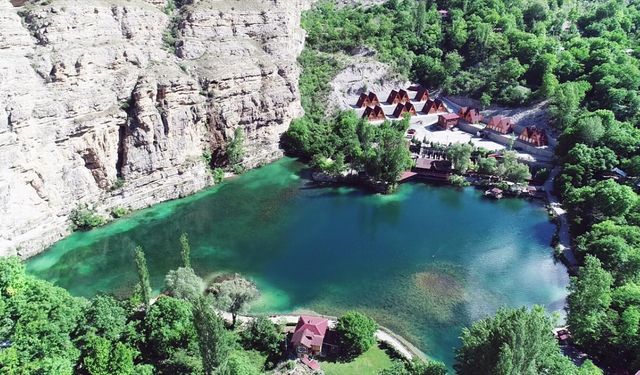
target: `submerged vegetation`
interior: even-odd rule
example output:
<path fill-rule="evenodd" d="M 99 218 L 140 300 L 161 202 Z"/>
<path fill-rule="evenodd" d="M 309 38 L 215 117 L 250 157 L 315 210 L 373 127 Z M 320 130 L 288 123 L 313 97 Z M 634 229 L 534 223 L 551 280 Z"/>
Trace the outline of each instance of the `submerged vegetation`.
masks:
<path fill-rule="evenodd" d="M 569 321 L 578 345 L 605 365 L 636 370 L 640 367 L 640 300 L 637 296 L 640 279 L 640 242 L 637 238 L 640 202 L 636 193 L 640 179 L 640 130 L 636 127 L 640 117 L 640 67 L 637 48 L 640 37 L 640 6 L 637 2 L 576 0 L 572 1 L 541 0 L 531 1 L 450 1 L 390 0 L 383 4 L 367 7 L 338 7 L 325 0 L 303 16 L 303 26 L 308 33 L 306 56 L 321 56 L 327 64 L 305 65 L 313 60 L 303 57 L 303 82 L 308 84 L 306 92 L 321 93 L 337 70 L 340 53 L 348 55 L 365 47 L 371 48 L 378 60 L 388 63 L 397 72 L 428 87 L 441 89 L 445 94 L 469 96 L 480 100 L 484 107 L 490 104 L 522 105 L 537 100 L 549 100 L 553 127 L 561 134 L 557 151 L 562 168 L 555 185 L 568 211 L 572 234 L 576 240 L 579 260 L 585 267 L 572 282 L 569 304 Z M 517 165 L 507 168 L 487 159 L 478 159 L 478 171 L 491 174 L 500 172 L 508 180 L 523 181 L 530 177 L 527 170 Z M 322 107 L 313 99 L 314 108 L 307 102 L 306 128 L 315 133 L 313 126 L 324 121 L 317 108 Z M 465 150 L 459 149 L 459 154 L 449 156 L 463 160 L 456 167 L 461 174 L 467 168 Z M 323 157 L 335 159 L 336 154 L 324 151 Z M 612 168 L 621 169 L 613 179 Z M 457 185 L 464 182 L 454 176 Z"/>

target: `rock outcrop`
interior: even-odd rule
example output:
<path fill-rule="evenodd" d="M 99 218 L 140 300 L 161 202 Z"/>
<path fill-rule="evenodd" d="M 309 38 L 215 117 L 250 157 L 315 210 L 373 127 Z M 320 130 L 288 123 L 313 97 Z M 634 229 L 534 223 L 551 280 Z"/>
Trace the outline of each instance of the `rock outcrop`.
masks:
<path fill-rule="evenodd" d="M 158 202 L 188 195 L 209 185 L 212 179 L 202 154 L 212 153 L 215 162 L 224 163 L 224 146 L 239 126 L 245 132 L 245 167 L 252 168 L 280 157 L 279 139 L 291 120 L 301 114 L 298 87 L 299 70 L 296 59 L 303 46 L 304 34 L 298 23 L 306 0 L 181 0 L 182 6 L 170 15 L 165 14 L 166 0 L 0 0 L 0 255 L 17 254 L 27 258 L 69 233 L 69 215 L 80 203 L 94 206 L 104 214 L 116 207 L 142 208 Z"/>

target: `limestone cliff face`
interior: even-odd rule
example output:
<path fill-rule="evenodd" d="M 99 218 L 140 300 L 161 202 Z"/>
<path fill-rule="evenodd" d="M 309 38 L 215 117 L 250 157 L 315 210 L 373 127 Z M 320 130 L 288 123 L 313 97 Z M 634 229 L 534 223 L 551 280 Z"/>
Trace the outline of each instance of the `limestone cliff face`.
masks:
<path fill-rule="evenodd" d="M 94 205 L 104 213 L 115 207 L 141 208 L 162 201 L 188 195 L 210 184 L 211 178 L 202 156 L 206 150 L 223 161 L 225 144 L 238 126 L 244 130 L 246 155 L 244 164 L 251 168 L 282 156 L 278 144 L 291 119 L 301 115 L 296 58 L 303 46 L 304 34 L 299 25 L 300 13 L 307 3 L 303 0 L 190 0 L 171 16 L 164 13 L 164 0 L 30 0 L 0 0 L 0 255 L 17 254 L 29 257 L 69 233 L 69 214 L 80 203 Z M 175 52 L 163 40 L 163 33 L 177 39 Z"/>

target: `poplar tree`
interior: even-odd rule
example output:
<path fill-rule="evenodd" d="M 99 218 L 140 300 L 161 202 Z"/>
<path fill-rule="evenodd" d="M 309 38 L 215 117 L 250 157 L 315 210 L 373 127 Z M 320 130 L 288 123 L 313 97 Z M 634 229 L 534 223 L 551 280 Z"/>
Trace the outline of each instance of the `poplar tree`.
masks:
<path fill-rule="evenodd" d="M 141 290 L 142 298 L 145 305 L 145 309 L 148 310 L 150 306 L 151 293 L 151 289 L 148 269 L 146 260 L 144 252 L 142 247 L 138 246 L 135 250 L 135 259 L 138 276 Z"/>
<path fill-rule="evenodd" d="M 232 349 L 232 337 L 225 328 L 224 321 L 215 312 L 205 297 L 201 297 L 193 304 L 193 317 L 194 325 L 198 338 L 198 342 L 205 374 L 213 374 L 215 370 L 225 363 Z"/>
<path fill-rule="evenodd" d="M 185 268 L 191 268 L 190 257 L 190 253 L 191 251 L 189 242 L 188 237 L 186 233 L 182 233 L 179 240 L 180 240 L 181 246 L 181 253 L 183 264 Z"/>

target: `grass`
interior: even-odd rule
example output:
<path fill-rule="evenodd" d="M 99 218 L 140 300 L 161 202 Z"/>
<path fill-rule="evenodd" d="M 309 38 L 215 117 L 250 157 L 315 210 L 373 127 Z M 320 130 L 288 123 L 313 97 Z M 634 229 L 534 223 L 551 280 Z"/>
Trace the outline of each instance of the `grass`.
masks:
<path fill-rule="evenodd" d="M 378 346 L 375 346 L 352 361 L 347 363 L 343 362 L 320 362 L 321 368 L 324 371 L 325 375 L 349 375 L 376 374 L 381 370 L 391 366 L 392 362 L 391 357 L 382 349 Z"/>

